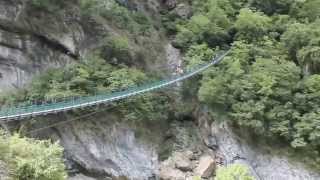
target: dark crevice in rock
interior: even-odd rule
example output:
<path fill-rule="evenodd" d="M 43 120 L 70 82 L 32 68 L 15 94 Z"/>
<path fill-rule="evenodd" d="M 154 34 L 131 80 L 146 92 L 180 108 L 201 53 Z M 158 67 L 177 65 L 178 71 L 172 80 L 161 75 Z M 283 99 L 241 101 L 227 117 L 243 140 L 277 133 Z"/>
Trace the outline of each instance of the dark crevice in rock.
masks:
<path fill-rule="evenodd" d="M 66 47 L 57 41 L 52 39 L 50 39 L 47 37 L 43 35 L 37 34 L 32 34 L 40 40 L 40 42 L 41 42 L 48 45 L 53 49 L 57 50 L 69 56 L 74 59 L 78 59 L 79 58 L 79 54 L 72 53 L 69 48 Z"/>
<path fill-rule="evenodd" d="M 0 64 L 3 65 L 8 66 L 8 67 L 12 65 L 16 65 L 15 64 L 11 63 L 15 61 L 13 59 L 9 59 L 4 57 L 0 55 Z"/>
<path fill-rule="evenodd" d="M 3 42 L 0 42 L 0 46 L 1 46 L 12 49 L 23 51 L 23 49 L 17 46 L 15 46 L 11 44 Z"/>
<path fill-rule="evenodd" d="M 34 32 L 33 31 L 12 23 L 12 22 L 7 21 L 2 19 L 0 19 L 0 29 L 13 33 L 15 33 L 21 35 L 30 35 L 34 37 L 40 41 L 41 42 L 47 45 L 53 49 L 58 51 L 74 59 L 79 59 L 79 55 L 80 56 L 78 53 L 74 53 L 67 47 L 62 44 L 56 40 L 46 36 L 46 35 L 41 34 Z"/>
<path fill-rule="evenodd" d="M 87 147 L 87 142 L 84 142 L 80 134 L 79 136 L 78 132 L 72 124 L 69 129 L 77 140 L 81 145 L 81 147 L 86 151 L 83 151 L 87 153 L 88 158 L 92 160 L 98 164 L 100 168 L 96 168 L 88 167 L 88 166 L 84 161 L 83 163 L 83 159 L 78 159 L 78 157 L 74 156 L 70 156 L 71 162 L 76 164 L 81 173 L 88 176 L 97 178 L 98 177 L 109 177 L 110 175 L 104 170 L 107 169 L 111 169 L 116 172 L 121 172 L 121 168 L 113 161 L 110 159 L 105 159 L 102 163 L 101 159 L 97 159 L 97 158 L 90 150 L 88 145 Z"/>
<path fill-rule="evenodd" d="M 94 178 L 98 180 L 108 178 L 106 177 L 111 177 L 111 175 L 107 173 L 102 170 L 94 169 L 88 169 L 88 167 L 84 167 L 86 166 L 80 161 L 77 161 L 77 158 L 71 155 L 66 151 L 65 154 L 65 158 L 66 158 L 68 162 L 67 164 L 71 167 L 67 167 L 72 171 L 69 171 L 69 174 L 72 176 L 80 172 L 84 175 L 90 177 Z M 51 129 L 59 139 L 63 141 L 64 139 L 62 134 L 58 127 L 53 127 Z M 73 131 L 75 135 L 75 137 L 80 143 L 81 139 L 77 136 L 76 135 L 76 131 L 75 133 L 74 128 L 70 128 L 70 131 Z M 67 142 L 61 142 L 63 144 Z M 93 156 L 92 158 L 94 158 Z M 113 163 L 112 161 L 111 163 Z"/>
<path fill-rule="evenodd" d="M 2 29 L 9 32 L 13 33 L 22 34 L 22 35 L 24 34 L 28 34 L 28 30 L 26 29 L 24 29 L 24 28 L 14 24 L 10 21 L 2 19 L 0 19 L 0 29 Z"/>
<path fill-rule="evenodd" d="M 79 170 L 77 171 L 82 173 L 81 174 L 85 175 L 85 176 L 94 178 L 98 180 L 106 180 L 104 179 L 113 177 L 111 175 L 104 172 L 101 172 L 88 170 L 82 166 L 82 165 L 75 161 L 71 160 L 69 160 L 72 164 L 73 167 L 71 168 Z M 73 174 L 69 174 L 72 176 L 78 173 L 71 173 Z"/>

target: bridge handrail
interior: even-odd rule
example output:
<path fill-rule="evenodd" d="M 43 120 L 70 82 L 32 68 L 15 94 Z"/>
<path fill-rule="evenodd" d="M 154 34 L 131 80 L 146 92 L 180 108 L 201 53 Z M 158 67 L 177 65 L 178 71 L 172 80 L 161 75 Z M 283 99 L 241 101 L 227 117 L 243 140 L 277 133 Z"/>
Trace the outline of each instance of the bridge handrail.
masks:
<path fill-rule="evenodd" d="M 35 113 L 43 114 L 62 111 L 71 109 L 93 105 L 97 104 L 110 102 L 146 92 L 166 86 L 188 78 L 204 70 L 213 65 L 217 64 L 228 54 L 230 50 L 218 57 L 215 57 L 212 61 L 197 66 L 187 70 L 182 74 L 171 77 L 167 79 L 146 84 L 139 86 L 131 87 L 120 91 L 103 94 L 97 94 L 90 96 L 84 96 L 76 98 L 72 97 L 63 101 L 57 102 L 37 104 L 33 104 L 28 106 L 22 107 L 9 107 L 0 110 L 0 119 L 8 119 L 17 118 L 24 115 L 27 116 L 31 116 Z"/>

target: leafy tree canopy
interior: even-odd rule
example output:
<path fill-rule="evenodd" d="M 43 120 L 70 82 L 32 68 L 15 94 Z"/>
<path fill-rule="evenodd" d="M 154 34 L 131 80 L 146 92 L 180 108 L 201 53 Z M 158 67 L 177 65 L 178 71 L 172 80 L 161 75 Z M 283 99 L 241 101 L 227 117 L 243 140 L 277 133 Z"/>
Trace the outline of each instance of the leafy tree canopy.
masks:
<path fill-rule="evenodd" d="M 214 179 L 219 180 L 255 180 L 255 178 L 250 175 L 249 170 L 245 165 L 238 164 L 234 164 L 226 167 L 220 167 L 217 169 L 216 176 Z"/>

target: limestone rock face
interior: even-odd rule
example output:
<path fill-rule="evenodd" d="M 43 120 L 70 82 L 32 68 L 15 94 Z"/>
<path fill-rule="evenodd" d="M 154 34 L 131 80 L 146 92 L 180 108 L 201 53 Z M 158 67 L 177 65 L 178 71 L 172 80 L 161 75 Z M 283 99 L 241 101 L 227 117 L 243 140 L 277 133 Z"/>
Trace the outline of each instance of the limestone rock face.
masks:
<path fill-rule="evenodd" d="M 163 0 L 163 2 L 168 9 L 174 9 L 177 5 L 178 1 L 177 3 L 177 0 Z"/>
<path fill-rule="evenodd" d="M 68 178 L 68 180 L 96 180 L 93 178 L 91 178 L 81 174 L 78 174 L 72 177 Z"/>
<path fill-rule="evenodd" d="M 180 170 L 168 167 L 165 167 L 160 169 L 160 179 L 165 180 L 185 180 L 185 174 L 181 171 Z"/>
<path fill-rule="evenodd" d="M 213 123 L 212 127 L 202 127 L 196 118 L 201 118 L 200 114 L 195 115 L 193 121 L 184 121 L 170 120 L 177 124 L 164 130 L 159 129 L 160 123 L 152 122 L 152 125 L 146 123 L 139 129 L 127 122 L 121 122 L 121 117 L 113 117 L 108 113 L 55 127 L 35 135 L 38 138 L 51 138 L 55 140 L 59 140 L 65 149 L 65 155 L 71 176 L 69 180 L 95 180 L 108 179 L 152 180 L 161 178 L 167 180 L 189 180 L 198 175 L 205 178 L 211 177 L 215 167 L 215 161 L 211 153 L 217 152 L 223 156 L 222 164 L 242 163 L 248 165 L 258 179 L 283 179 L 298 180 L 302 179 L 315 180 L 320 179 L 319 173 L 310 172 L 300 164 L 296 164 L 289 162 L 288 158 L 269 154 L 253 148 L 247 144 L 238 140 L 229 127 Z M 97 27 L 92 25 L 90 21 L 84 21 L 76 8 L 71 8 L 57 16 L 47 13 L 31 11 L 29 0 L 0 0 L 0 93 L 16 88 L 20 88 L 29 83 L 32 77 L 51 68 L 59 68 L 74 62 L 88 51 L 99 44 L 97 39 L 101 39 L 99 32 L 112 36 L 123 34 L 105 21 Z M 137 52 L 136 62 L 143 64 L 150 73 L 154 64 L 163 65 L 166 60 L 168 69 L 174 72 L 174 68 L 182 63 L 182 54 L 170 44 L 168 38 L 162 41 L 162 35 L 155 33 L 158 37 L 149 42 L 147 38 L 135 37 Z M 183 18 L 189 18 L 192 14 L 191 8 L 187 1 L 169 0 L 117 0 L 117 2 L 133 11 L 140 11 L 149 16 L 155 26 L 160 22 L 159 8 L 164 3 L 170 11 Z M 47 122 L 36 123 L 35 128 L 40 128 L 57 121 L 65 121 L 70 119 L 64 116 L 55 115 Z M 4 165 L 0 163 L 0 180 L 5 179 L 7 175 Z M 210 133 L 199 137 L 199 129 L 209 129 Z M 205 117 L 204 120 L 208 122 L 210 118 Z"/>
<path fill-rule="evenodd" d="M 30 81 L 33 76 L 47 70 L 47 69 L 65 66 L 75 60 L 80 55 L 80 45 L 84 38 L 84 31 L 81 25 L 77 21 L 79 17 L 76 11 L 69 9 L 68 13 L 64 12 L 64 16 L 55 16 L 49 13 L 46 14 L 30 10 L 30 3 L 22 0 L 11 0 L 9 1 L 1 1 L 0 4 L 0 92 L 2 92 L 14 88 L 20 88 Z"/>
<path fill-rule="evenodd" d="M 57 132 L 61 143 L 65 149 L 67 159 L 72 162 L 75 168 L 79 167 L 79 170 L 84 170 L 89 174 L 94 174 L 100 178 L 112 177 L 115 179 L 124 176 L 130 179 L 135 180 L 147 179 L 154 176 L 157 172 L 157 165 L 158 160 L 155 145 L 156 144 L 148 143 L 136 137 L 134 129 L 125 124 L 117 123 L 111 117 L 105 116 L 106 117 L 101 117 L 94 123 L 78 122 L 59 128 Z"/>
<path fill-rule="evenodd" d="M 200 157 L 199 163 L 195 171 L 197 175 L 198 175 L 203 178 L 207 178 L 211 177 L 214 171 L 215 167 L 215 162 L 213 158 L 209 155 L 204 155 Z"/>
<path fill-rule="evenodd" d="M 278 154 L 276 155 L 264 150 L 264 148 L 273 148 L 271 147 L 264 147 L 262 146 L 256 147 L 252 144 L 246 142 L 245 138 L 241 138 L 233 132 L 231 127 L 225 123 L 222 124 L 214 123 L 212 125 L 212 134 L 214 134 L 217 139 L 218 149 L 219 154 L 223 155 L 224 159 L 224 165 L 227 165 L 235 163 L 239 163 L 248 166 L 251 171 L 251 173 L 256 179 L 261 180 L 268 180 L 275 179 L 284 180 L 288 179 L 293 180 L 300 180 L 305 179 L 312 180 L 316 180 L 320 179 L 320 175 L 319 172 L 310 171 L 301 163 L 292 161 L 285 155 Z M 241 133 L 244 135 L 247 133 L 243 132 Z M 274 147 L 278 149 L 280 147 Z"/>
<path fill-rule="evenodd" d="M 7 170 L 6 164 L 0 160 L 0 179 L 3 180 L 9 180 L 10 179 L 8 175 L 9 175 L 9 172 Z"/>
<path fill-rule="evenodd" d="M 191 159 L 192 155 L 192 152 L 191 151 L 187 151 L 185 152 L 176 152 L 174 156 L 175 166 L 176 168 L 181 170 L 182 171 L 191 171 L 193 169 L 193 165 L 190 159 Z"/>
<path fill-rule="evenodd" d="M 174 10 L 176 14 L 182 18 L 186 19 L 190 17 L 192 15 L 192 11 L 190 6 L 186 4 L 182 3 L 180 4 L 178 4 L 175 9 L 176 10 Z"/>

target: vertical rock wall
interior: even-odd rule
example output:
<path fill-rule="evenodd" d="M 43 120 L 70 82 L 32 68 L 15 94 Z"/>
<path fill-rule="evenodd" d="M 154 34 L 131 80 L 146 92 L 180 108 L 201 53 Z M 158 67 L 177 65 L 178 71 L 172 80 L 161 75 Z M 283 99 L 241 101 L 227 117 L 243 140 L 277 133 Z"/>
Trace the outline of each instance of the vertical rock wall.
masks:
<path fill-rule="evenodd" d="M 80 24 L 76 22 L 77 16 L 76 11 L 70 10 L 69 15 L 65 12 L 63 15 L 57 16 L 49 13 L 45 13 L 30 9 L 30 2 L 23 0 L 8 0 L 0 2 L 0 92 L 15 88 L 21 88 L 29 82 L 33 76 L 50 68 L 64 66 L 79 58 L 79 46 L 82 40 L 84 40 L 84 33 Z M 70 14 L 73 14 L 73 18 Z"/>

